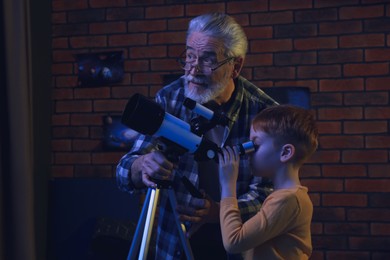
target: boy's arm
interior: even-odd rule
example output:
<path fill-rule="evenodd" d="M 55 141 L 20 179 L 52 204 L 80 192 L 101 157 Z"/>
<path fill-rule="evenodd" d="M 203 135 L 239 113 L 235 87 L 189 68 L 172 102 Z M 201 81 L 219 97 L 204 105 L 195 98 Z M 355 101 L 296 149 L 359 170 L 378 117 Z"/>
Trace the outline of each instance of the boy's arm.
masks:
<path fill-rule="evenodd" d="M 232 197 L 236 198 L 237 194 L 236 183 L 237 182 L 239 165 L 240 158 L 238 149 L 229 146 L 221 149 L 221 153 L 218 153 L 219 163 L 219 180 L 221 188 L 221 199 L 228 197 Z"/>
<path fill-rule="evenodd" d="M 273 238 L 286 233 L 291 227 L 299 213 L 301 206 L 294 194 L 291 196 L 279 196 L 271 195 L 271 199 L 267 201 L 258 213 L 246 221 L 242 221 L 238 208 L 237 200 L 234 198 L 227 198 L 221 201 L 220 220 L 221 218 L 221 228 L 224 246 L 227 251 L 231 253 L 238 253 L 259 246 Z"/>

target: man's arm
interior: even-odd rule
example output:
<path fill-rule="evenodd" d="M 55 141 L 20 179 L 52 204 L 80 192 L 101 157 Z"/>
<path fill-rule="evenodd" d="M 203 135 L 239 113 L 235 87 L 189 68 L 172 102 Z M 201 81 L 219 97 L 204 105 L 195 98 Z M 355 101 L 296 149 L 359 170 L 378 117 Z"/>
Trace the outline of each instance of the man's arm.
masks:
<path fill-rule="evenodd" d="M 239 196 L 238 197 L 238 204 L 241 214 L 243 221 L 245 221 L 256 214 L 259 210 L 267 196 L 273 192 L 273 187 L 272 182 L 264 178 L 263 180 L 259 177 L 254 177 L 249 187 L 250 188 L 248 192 Z"/>
<path fill-rule="evenodd" d="M 128 154 L 124 155 L 119 162 L 119 163 L 116 168 L 116 179 L 117 185 L 120 190 L 132 193 L 136 190 L 132 182 L 131 176 L 131 172 L 130 170 L 132 165 L 136 158 L 136 156 L 132 156 L 128 153 Z"/>
<path fill-rule="evenodd" d="M 162 152 L 154 149 L 150 150 L 149 148 L 144 155 L 136 155 L 136 156 L 129 154 L 125 155 L 121 160 L 117 168 L 117 174 L 118 186 L 123 190 L 127 190 L 131 192 L 136 189 L 141 189 L 147 187 L 156 187 L 159 180 L 166 181 L 172 179 L 174 164 L 168 160 Z"/>
<path fill-rule="evenodd" d="M 141 155 L 134 160 L 131 166 L 131 173 L 130 171 L 131 180 L 135 188 L 141 188 L 145 187 L 142 180 L 142 166 L 144 157 L 145 156 Z"/>
<path fill-rule="evenodd" d="M 148 153 L 152 151 L 154 146 L 153 144 L 153 140 L 151 137 L 140 135 L 134 142 L 133 146 L 130 151 L 121 158 L 117 166 L 116 171 L 116 177 L 117 185 L 120 190 L 132 193 L 137 192 L 135 191 L 142 188 L 146 186 L 143 185 L 141 172 L 143 157 L 142 155 Z"/>

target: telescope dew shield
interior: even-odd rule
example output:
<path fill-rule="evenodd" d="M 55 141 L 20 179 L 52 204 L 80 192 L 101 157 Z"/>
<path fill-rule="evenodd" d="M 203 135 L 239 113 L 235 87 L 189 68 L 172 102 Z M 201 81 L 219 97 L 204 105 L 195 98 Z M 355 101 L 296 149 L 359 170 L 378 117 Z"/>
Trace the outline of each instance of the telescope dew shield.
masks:
<path fill-rule="evenodd" d="M 187 149 L 189 152 L 193 153 L 198 149 L 201 142 L 202 142 L 202 138 L 194 134 L 190 130 L 190 125 L 174 116 L 166 112 L 156 103 L 139 94 L 134 94 L 129 100 L 122 115 L 121 121 L 125 125 L 133 129 L 142 134 L 149 135 L 161 136 Z"/>
<path fill-rule="evenodd" d="M 149 100 L 145 97 L 139 94 L 134 94 L 129 100 L 122 115 L 121 122 L 125 125 L 140 133 L 147 135 L 153 135 L 160 127 L 164 119 L 165 115 L 165 111 L 157 104 Z"/>

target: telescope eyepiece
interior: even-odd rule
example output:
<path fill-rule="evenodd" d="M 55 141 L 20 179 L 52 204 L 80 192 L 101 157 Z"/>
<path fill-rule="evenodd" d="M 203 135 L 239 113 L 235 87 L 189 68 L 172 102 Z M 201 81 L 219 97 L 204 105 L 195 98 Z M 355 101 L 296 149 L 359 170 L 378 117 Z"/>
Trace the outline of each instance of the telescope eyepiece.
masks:
<path fill-rule="evenodd" d="M 254 152 L 255 151 L 255 147 L 253 141 L 249 141 L 242 143 L 235 146 L 239 149 L 239 154 L 240 156 L 249 154 Z"/>

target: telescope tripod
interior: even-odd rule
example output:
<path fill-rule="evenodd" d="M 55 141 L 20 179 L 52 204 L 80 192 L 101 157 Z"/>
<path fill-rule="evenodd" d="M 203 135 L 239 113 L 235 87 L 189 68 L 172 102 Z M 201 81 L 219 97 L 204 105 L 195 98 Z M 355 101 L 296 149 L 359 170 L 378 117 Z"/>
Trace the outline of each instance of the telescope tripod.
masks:
<path fill-rule="evenodd" d="M 136 259 L 136 250 L 139 249 L 138 260 L 146 260 L 154 222 L 157 205 L 159 201 L 161 189 L 167 190 L 170 203 L 176 224 L 182 246 L 184 250 L 187 259 L 192 260 L 194 259 L 190 245 L 188 239 L 185 235 L 183 230 L 185 227 L 180 222 L 178 218 L 178 214 L 175 209 L 177 204 L 175 195 L 174 191 L 171 187 L 164 185 L 159 185 L 158 183 L 157 188 L 148 188 L 148 190 L 138 223 L 136 229 L 128 256 L 127 260 L 132 260 Z M 140 247 L 142 229 L 143 229 L 142 242 Z"/>

